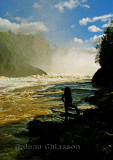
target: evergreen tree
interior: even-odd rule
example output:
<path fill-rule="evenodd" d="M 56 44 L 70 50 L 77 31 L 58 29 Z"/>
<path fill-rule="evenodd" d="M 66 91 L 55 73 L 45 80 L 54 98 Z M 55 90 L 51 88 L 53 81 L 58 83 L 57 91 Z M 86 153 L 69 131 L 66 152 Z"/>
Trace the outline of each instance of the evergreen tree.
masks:
<path fill-rule="evenodd" d="M 101 40 L 101 43 L 96 46 L 96 47 L 99 51 L 96 57 L 96 62 L 98 62 L 102 68 L 111 67 L 113 67 L 113 19 L 110 24 L 107 28 L 105 28 L 104 34 Z"/>

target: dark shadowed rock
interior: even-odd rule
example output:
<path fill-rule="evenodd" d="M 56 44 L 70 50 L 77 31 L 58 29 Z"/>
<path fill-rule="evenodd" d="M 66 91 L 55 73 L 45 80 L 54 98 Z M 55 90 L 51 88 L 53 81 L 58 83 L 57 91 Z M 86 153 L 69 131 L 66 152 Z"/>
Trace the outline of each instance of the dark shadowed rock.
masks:
<path fill-rule="evenodd" d="M 98 69 L 98 70 L 94 75 L 92 79 L 92 82 L 99 85 L 107 85 L 105 86 L 109 85 L 113 85 L 113 69 L 109 67 L 105 68 L 102 68 Z"/>

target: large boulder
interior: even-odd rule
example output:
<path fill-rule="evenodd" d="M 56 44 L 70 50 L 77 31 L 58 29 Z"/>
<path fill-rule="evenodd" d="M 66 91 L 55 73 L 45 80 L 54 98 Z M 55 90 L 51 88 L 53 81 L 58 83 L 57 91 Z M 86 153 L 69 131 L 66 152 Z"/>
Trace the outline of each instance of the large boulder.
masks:
<path fill-rule="evenodd" d="M 107 67 L 109 68 L 105 67 L 107 68 L 102 68 L 98 69 L 96 73 L 94 75 L 92 79 L 92 82 L 96 84 L 104 86 L 103 85 L 105 86 L 106 84 L 106 86 L 111 85 L 113 85 L 113 68 Z"/>

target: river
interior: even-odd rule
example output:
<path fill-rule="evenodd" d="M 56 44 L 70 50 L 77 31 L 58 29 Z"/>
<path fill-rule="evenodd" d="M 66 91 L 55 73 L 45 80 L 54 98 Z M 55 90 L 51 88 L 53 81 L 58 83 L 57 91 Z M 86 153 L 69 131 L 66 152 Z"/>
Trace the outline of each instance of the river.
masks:
<path fill-rule="evenodd" d="M 34 76 L 15 78 L 0 77 L 0 113 L 1 111 L 0 118 L 0 160 L 15 160 L 17 155 L 21 148 L 17 148 L 17 146 L 24 146 L 28 142 L 27 129 L 27 123 L 35 117 L 44 120 L 48 120 L 61 121 L 65 118 L 59 114 L 64 113 L 64 107 L 62 102 L 61 97 L 63 93 L 63 89 L 67 86 L 71 88 L 72 93 L 73 103 L 77 105 L 79 109 L 83 110 L 86 109 L 94 108 L 97 106 L 91 105 L 85 101 L 86 97 L 94 95 L 94 93 L 98 88 L 93 87 L 91 81 L 91 76 L 84 76 L 76 75 L 78 76 L 55 75 L 48 75 L 44 76 L 34 75 Z"/>

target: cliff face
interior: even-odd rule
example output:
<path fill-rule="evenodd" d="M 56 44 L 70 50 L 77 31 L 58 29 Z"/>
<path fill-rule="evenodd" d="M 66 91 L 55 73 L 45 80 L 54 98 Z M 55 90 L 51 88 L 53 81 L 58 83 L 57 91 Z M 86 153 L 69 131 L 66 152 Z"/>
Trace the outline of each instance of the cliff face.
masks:
<path fill-rule="evenodd" d="M 36 68 L 26 63 L 22 63 L 18 64 L 15 68 L 15 64 L 13 65 L 14 64 L 10 64 L 8 67 L 6 63 L 6 65 L 2 65 L 2 67 L 0 67 L 0 76 L 13 77 L 24 77 L 32 75 L 38 75 L 36 74 L 43 75 L 47 75 L 47 73 L 42 70 L 38 68 Z"/>
<path fill-rule="evenodd" d="M 30 44 L 32 44 L 35 37 L 22 35 L 18 35 L 18 36 L 12 33 L 0 33 L 0 76 L 18 77 L 21 76 L 29 76 L 34 74 L 38 74 L 42 75 L 43 74 L 48 74 L 42 70 L 38 68 L 33 67 L 30 63 L 30 57 L 33 53 L 31 49 L 32 48 Z M 41 61 L 40 56 L 39 56 L 38 60 Z M 34 54 L 33 56 L 35 56 Z"/>

